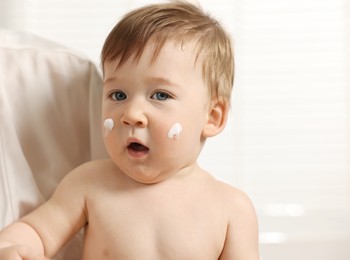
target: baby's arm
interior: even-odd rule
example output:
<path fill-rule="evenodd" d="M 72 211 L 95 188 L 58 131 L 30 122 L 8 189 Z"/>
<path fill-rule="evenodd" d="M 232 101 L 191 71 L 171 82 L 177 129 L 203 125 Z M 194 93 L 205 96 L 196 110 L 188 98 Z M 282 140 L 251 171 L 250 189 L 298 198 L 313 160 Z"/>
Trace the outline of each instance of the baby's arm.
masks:
<path fill-rule="evenodd" d="M 0 234 L 0 259 L 46 259 L 44 256 L 51 257 L 86 223 L 85 208 L 85 183 L 83 174 L 85 166 L 81 166 L 66 176 L 57 188 L 51 199 L 32 212 L 13 224 L 5 228 Z M 41 256 L 38 258 L 33 256 Z"/>
<path fill-rule="evenodd" d="M 230 217 L 228 223 L 226 239 L 223 251 L 220 257 L 220 260 L 259 260 L 258 235 L 258 225 L 255 210 L 249 198 L 244 194 L 239 191 L 234 191 L 227 200 L 228 204 L 227 207 L 230 208 Z"/>

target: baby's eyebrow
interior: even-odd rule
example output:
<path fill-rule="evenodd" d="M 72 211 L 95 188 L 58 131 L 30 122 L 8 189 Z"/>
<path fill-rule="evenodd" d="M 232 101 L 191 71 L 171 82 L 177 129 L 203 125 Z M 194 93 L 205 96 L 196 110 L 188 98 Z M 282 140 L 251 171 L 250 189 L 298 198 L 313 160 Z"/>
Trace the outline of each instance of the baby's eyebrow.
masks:
<path fill-rule="evenodd" d="M 151 77 L 149 80 L 150 83 L 162 84 L 164 85 L 173 86 L 179 88 L 179 85 L 172 81 L 164 77 Z"/>
<path fill-rule="evenodd" d="M 110 76 L 112 77 L 105 78 L 103 81 L 103 86 L 108 87 L 108 86 L 112 86 L 116 84 L 121 84 L 125 83 L 125 79 L 124 81 L 123 79 L 118 77 L 119 76 Z"/>
<path fill-rule="evenodd" d="M 154 85 L 163 85 L 178 88 L 180 88 L 180 86 L 174 82 L 169 79 L 165 77 L 150 77 L 146 79 L 147 84 Z M 118 82 L 123 82 L 123 80 L 118 77 L 114 76 L 104 79 L 103 84 L 103 86 L 113 85 L 113 83 Z"/>
<path fill-rule="evenodd" d="M 111 78 L 104 79 L 103 84 L 104 85 L 111 83 L 117 80 L 117 78 L 115 77 L 109 77 Z"/>

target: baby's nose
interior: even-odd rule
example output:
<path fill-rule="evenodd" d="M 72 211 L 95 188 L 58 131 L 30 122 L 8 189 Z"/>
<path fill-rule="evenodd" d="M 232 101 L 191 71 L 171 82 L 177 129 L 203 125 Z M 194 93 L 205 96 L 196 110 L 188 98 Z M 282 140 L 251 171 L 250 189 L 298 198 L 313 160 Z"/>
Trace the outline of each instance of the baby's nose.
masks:
<path fill-rule="evenodd" d="M 127 125 L 139 127 L 146 127 L 148 122 L 147 118 L 143 110 L 140 105 L 136 104 L 130 104 L 124 111 L 121 120 L 122 124 Z"/>

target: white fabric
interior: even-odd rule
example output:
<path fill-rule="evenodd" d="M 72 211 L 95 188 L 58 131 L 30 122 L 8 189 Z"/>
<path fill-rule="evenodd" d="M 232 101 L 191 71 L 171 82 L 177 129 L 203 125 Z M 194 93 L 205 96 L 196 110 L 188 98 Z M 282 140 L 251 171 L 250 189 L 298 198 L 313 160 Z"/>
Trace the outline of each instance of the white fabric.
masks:
<path fill-rule="evenodd" d="M 83 162 L 93 159 L 101 158 L 106 156 L 102 141 L 100 117 L 100 103 L 102 86 L 101 77 L 95 65 L 86 58 L 56 44 L 29 34 L 11 32 L 0 29 L 0 229 L 33 209 L 49 198 L 59 181 L 71 170 Z M 61 253 L 56 259 L 79 259 L 73 247 Z"/>

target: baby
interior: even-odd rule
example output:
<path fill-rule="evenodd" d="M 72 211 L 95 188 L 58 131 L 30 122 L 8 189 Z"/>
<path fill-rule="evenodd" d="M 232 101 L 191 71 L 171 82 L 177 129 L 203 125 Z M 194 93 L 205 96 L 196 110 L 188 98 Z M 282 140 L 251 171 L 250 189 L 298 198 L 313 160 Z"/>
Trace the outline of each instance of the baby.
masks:
<path fill-rule="evenodd" d="M 0 234 L 0 259 L 46 259 L 54 256 L 62 246 L 80 230 L 84 227 L 84 245 L 82 256 L 83 260 L 110 259 L 160 260 L 175 259 L 213 260 L 218 259 L 241 260 L 259 260 L 257 219 L 251 202 L 244 193 L 233 187 L 216 179 L 198 165 L 197 159 L 207 138 L 217 135 L 224 129 L 227 118 L 233 81 L 233 54 L 230 39 L 219 23 L 206 14 L 197 6 L 181 1 L 167 3 L 145 6 L 129 13 L 116 25 L 107 38 L 102 51 L 102 62 L 104 78 L 102 108 L 105 145 L 110 158 L 86 163 L 75 169 L 62 180 L 50 200 L 28 215 L 7 227 Z"/>

